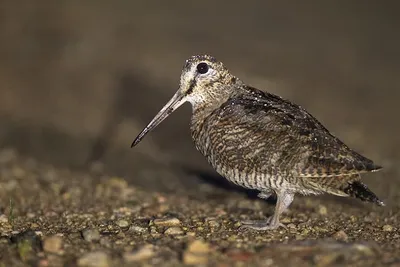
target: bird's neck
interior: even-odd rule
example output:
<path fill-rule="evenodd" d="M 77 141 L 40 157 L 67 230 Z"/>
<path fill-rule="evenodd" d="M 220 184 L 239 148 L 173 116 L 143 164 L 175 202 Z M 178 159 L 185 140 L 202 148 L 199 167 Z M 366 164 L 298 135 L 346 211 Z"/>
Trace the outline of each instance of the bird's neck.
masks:
<path fill-rule="evenodd" d="M 218 92 L 214 96 L 210 93 L 202 98 L 201 101 L 192 102 L 192 111 L 191 128 L 199 128 L 204 122 L 207 118 L 209 116 L 216 110 L 220 108 L 223 104 L 236 95 L 240 94 L 244 92 L 243 85 L 244 85 L 239 79 L 235 84 L 231 85 L 227 88 L 219 88 Z"/>
<path fill-rule="evenodd" d="M 197 117 L 201 117 L 206 116 L 211 113 L 216 109 L 217 109 L 223 104 L 230 98 L 238 94 L 243 93 L 243 89 L 244 83 L 236 77 L 232 76 L 228 79 L 229 82 L 224 83 L 214 86 L 207 88 L 207 90 L 204 90 L 203 94 L 198 94 L 189 99 L 192 105 L 193 115 Z"/>

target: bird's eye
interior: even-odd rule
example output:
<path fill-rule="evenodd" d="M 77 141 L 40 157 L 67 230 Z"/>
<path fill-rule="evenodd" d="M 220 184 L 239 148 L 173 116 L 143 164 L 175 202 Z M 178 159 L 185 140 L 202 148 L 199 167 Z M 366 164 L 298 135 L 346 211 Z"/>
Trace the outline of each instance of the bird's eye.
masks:
<path fill-rule="evenodd" d="M 201 64 L 200 62 L 197 66 L 197 70 L 200 74 L 204 74 L 208 72 L 209 68 L 208 64 L 203 62 Z"/>

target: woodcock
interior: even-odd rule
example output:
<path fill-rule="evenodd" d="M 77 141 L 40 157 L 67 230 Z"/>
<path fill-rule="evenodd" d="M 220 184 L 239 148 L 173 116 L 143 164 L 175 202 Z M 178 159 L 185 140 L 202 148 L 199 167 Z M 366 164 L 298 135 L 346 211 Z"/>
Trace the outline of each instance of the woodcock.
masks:
<path fill-rule="evenodd" d="M 360 173 L 377 171 L 382 168 L 372 161 L 354 151 L 333 135 L 316 119 L 303 108 L 280 97 L 257 89 L 247 85 L 238 78 L 232 75 L 224 65 L 213 57 L 206 55 L 198 55 L 187 60 L 181 73 L 179 89 L 172 98 L 134 140 L 132 147 L 138 144 L 142 138 L 185 102 L 191 102 L 193 112 L 190 125 L 191 135 L 197 148 L 219 174 L 239 186 L 260 191 L 259 197 L 265 199 L 276 193 L 277 201 L 274 214 L 269 219 L 261 221 L 243 221 L 241 227 L 259 230 L 275 229 L 282 225 L 279 220 L 281 214 L 292 202 L 296 193 L 305 195 L 327 193 L 342 196 L 350 196 L 382 206 L 385 204 L 360 181 Z"/>

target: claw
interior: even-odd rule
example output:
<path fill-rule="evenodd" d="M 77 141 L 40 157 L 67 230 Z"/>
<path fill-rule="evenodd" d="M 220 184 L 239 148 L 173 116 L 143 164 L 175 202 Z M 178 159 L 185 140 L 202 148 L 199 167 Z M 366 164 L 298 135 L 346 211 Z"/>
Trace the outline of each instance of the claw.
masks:
<path fill-rule="evenodd" d="M 274 230 L 280 227 L 287 229 L 286 226 L 279 222 L 279 218 L 283 211 L 284 212 L 293 200 L 294 194 L 289 192 L 281 191 L 283 192 L 277 192 L 277 203 L 275 209 L 274 215 L 265 220 L 252 220 L 242 221 L 239 229 L 249 229 L 262 231 L 263 230 Z M 268 191 L 260 193 L 259 197 L 264 197 L 268 196 Z"/>
<path fill-rule="evenodd" d="M 279 222 L 274 224 L 270 222 L 272 221 L 272 217 L 267 218 L 269 219 L 263 220 L 249 220 L 241 221 L 241 225 L 242 224 L 239 228 L 239 230 L 243 230 L 247 229 L 263 231 L 268 230 L 274 230 L 280 227 L 287 229 L 285 225 Z"/>

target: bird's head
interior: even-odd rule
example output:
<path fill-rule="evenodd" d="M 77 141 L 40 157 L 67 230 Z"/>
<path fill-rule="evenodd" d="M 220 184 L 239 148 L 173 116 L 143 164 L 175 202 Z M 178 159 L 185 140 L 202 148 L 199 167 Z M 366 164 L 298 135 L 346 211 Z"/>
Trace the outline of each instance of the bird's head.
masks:
<path fill-rule="evenodd" d="M 190 102 L 194 109 L 201 107 L 209 103 L 222 104 L 234 89 L 233 84 L 240 82 L 237 78 L 233 76 L 221 62 L 217 61 L 214 57 L 206 55 L 196 55 L 198 56 L 193 56 L 186 61 L 181 73 L 179 89 L 164 107 L 159 112 L 153 119 L 142 131 L 136 138 L 132 144 L 132 147 L 139 143 L 144 136 L 162 122 L 167 117 L 184 103 L 186 102 Z"/>

